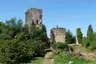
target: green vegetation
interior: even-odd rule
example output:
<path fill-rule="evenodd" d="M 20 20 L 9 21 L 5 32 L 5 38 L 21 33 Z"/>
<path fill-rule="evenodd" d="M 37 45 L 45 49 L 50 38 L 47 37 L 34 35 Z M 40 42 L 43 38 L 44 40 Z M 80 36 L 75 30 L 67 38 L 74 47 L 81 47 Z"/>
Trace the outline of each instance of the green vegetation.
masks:
<path fill-rule="evenodd" d="M 68 52 L 73 51 L 73 49 L 70 45 L 69 47 L 67 43 L 58 42 L 54 44 L 53 47 L 54 51 L 53 49 L 54 54 L 60 54 L 60 53 L 65 51 Z"/>
<path fill-rule="evenodd" d="M 60 42 L 58 42 L 54 44 L 53 47 L 55 49 L 66 49 L 68 46 L 68 44 Z"/>
<path fill-rule="evenodd" d="M 83 37 L 83 44 L 82 45 L 88 49 L 92 51 L 95 50 L 96 50 L 96 32 L 94 32 L 92 26 L 90 24 L 88 27 L 87 33 L 87 37 Z"/>
<path fill-rule="evenodd" d="M 55 55 L 55 59 L 54 57 L 55 61 L 55 63 L 53 64 L 68 64 L 70 61 L 74 64 L 95 64 L 96 62 L 96 61 L 92 61 L 81 59 L 83 58 L 76 57 L 72 57 L 72 54 L 70 53 L 61 53 L 63 54 Z"/>
<path fill-rule="evenodd" d="M 65 53 L 67 54 L 62 54 L 56 55 L 54 59 L 55 59 L 55 64 L 65 64 L 63 63 L 67 64 L 65 63 L 69 64 L 68 63 L 71 59 L 71 54 L 69 53 Z"/>
<path fill-rule="evenodd" d="M 78 38 L 78 43 L 82 44 L 82 36 L 83 38 L 82 34 L 83 35 L 80 28 L 77 28 L 76 30 L 77 40 Z"/>
<path fill-rule="evenodd" d="M 93 29 L 91 25 L 88 26 L 87 34 L 87 38 L 90 43 L 93 39 Z"/>
<path fill-rule="evenodd" d="M 76 43 L 76 37 L 74 36 L 73 35 L 70 30 L 67 30 L 66 35 L 66 43 L 70 44 L 75 43 Z"/>
<path fill-rule="evenodd" d="M 46 50 L 49 46 L 51 41 L 50 40 L 47 36 L 46 29 L 45 25 L 43 25 L 42 29 L 36 28 L 37 27 L 33 24 L 30 28 L 26 25 L 23 26 L 23 23 L 21 19 L 17 20 L 15 19 L 17 18 L 10 18 L 12 19 L 8 20 L 4 23 L 0 22 L 0 63 L 5 64 L 21 64 L 21 63 L 25 64 L 29 63 L 27 64 L 40 64 L 43 60 L 44 59 L 40 57 L 44 57 L 45 53 L 45 48 Z M 79 58 L 75 57 L 74 56 L 73 58 L 71 53 L 67 53 L 71 50 L 72 52 L 73 48 L 69 47 L 68 44 L 71 44 L 76 42 L 75 40 L 75 36 L 73 36 L 73 35 L 70 31 L 69 29 L 66 33 L 66 43 L 58 42 L 53 45 L 54 51 L 55 49 L 58 53 L 58 51 L 60 52 L 56 55 L 55 56 L 55 64 L 62 64 L 66 63 L 65 64 L 71 61 L 75 64 L 92 64 L 96 63 L 95 61 L 88 61 L 78 57 Z M 80 28 L 77 28 L 76 33 L 78 40 L 79 43 L 83 46 L 91 50 L 92 52 L 92 50 L 96 50 L 96 32 L 94 32 L 91 25 L 89 25 L 87 32 L 87 37 L 83 37 L 83 35 Z M 83 47 L 78 50 L 83 49 L 84 49 Z M 66 53 L 61 53 L 65 51 L 66 51 Z M 37 58 L 38 57 L 40 58 Z"/>
<path fill-rule="evenodd" d="M 94 51 L 92 50 L 96 50 L 96 32 L 94 32 L 92 27 L 90 24 L 88 27 L 87 33 L 87 37 L 83 37 L 83 35 L 80 28 L 77 28 L 76 33 L 78 40 L 79 44 L 82 44 L 79 46 L 76 47 L 78 48 L 74 47 L 75 48 L 77 49 L 73 49 L 76 51 L 75 52 L 87 53 L 91 52 L 88 50 Z M 90 60 L 86 60 L 82 58 L 84 57 L 75 57 L 77 56 L 73 57 L 72 54 L 73 53 L 66 52 L 62 51 L 64 52 L 60 51 L 60 53 L 59 53 L 54 56 L 55 64 L 69 64 L 67 63 L 72 62 L 74 64 L 95 64 L 96 62 L 96 61 Z M 65 32 L 67 33 L 66 42 L 68 43 L 72 42 L 72 33 L 69 31 Z M 63 49 L 64 49 L 65 46 L 65 48 L 67 47 L 62 44 L 64 43 L 60 44 L 62 43 L 58 43 L 54 44 L 54 49 L 60 49 L 58 50 Z"/>
<path fill-rule="evenodd" d="M 90 44 L 90 49 L 92 50 L 96 50 L 96 33 L 94 31 L 93 36 L 93 40 Z"/>
<path fill-rule="evenodd" d="M 44 25 L 43 30 L 40 29 L 35 27 L 35 25 L 32 25 L 29 29 L 27 25 L 23 26 L 22 24 L 23 24 L 21 19 L 17 20 L 15 19 L 17 18 L 13 18 L 9 20 L 8 20 L 4 23 L 1 22 L 0 25 L 0 62 L 6 64 L 17 64 L 30 62 L 30 60 L 31 60 L 38 56 L 42 56 L 42 58 L 45 54 L 45 49 L 47 48 L 48 44 L 48 40 L 46 32 L 46 28 Z"/>

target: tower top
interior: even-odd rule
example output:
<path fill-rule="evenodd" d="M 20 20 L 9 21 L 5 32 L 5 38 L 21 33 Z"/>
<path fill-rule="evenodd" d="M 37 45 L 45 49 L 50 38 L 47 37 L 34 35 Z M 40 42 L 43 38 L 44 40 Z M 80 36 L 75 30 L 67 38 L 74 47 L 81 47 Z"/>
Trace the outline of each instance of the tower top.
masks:
<path fill-rule="evenodd" d="M 42 12 L 42 9 L 40 8 L 32 8 L 28 9 L 25 13 L 29 12 L 36 11 Z"/>
<path fill-rule="evenodd" d="M 26 23 L 29 27 L 33 24 L 37 25 L 35 26 L 41 28 L 42 28 L 42 9 L 40 8 L 32 8 L 28 9 L 25 13 L 26 19 Z"/>

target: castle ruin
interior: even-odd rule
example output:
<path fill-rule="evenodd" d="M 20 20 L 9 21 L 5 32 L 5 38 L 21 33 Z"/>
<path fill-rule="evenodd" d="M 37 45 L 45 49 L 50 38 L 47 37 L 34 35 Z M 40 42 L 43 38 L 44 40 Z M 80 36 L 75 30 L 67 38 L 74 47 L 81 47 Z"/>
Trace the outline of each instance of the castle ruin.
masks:
<path fill-rule="evenodd" d="M 26 19 L 26 23 L 30 28 L 32 24 L 35 24 L 37 28 L 38 27 L 42 29 L 42 9 L 32 8 L 30 9 L 28 9 L 26 13 L 25 11 L 25 19 L 26 17 L 25 21 Z"/>
<path fill-rule="evenodd" d="M 50 30 L 50 34 L 51 44 L 52 45 L 57 42 L 61 42 L 65 43 L 66 33 L 66 29 L 64 28 L 60 28 L 56 27 L 58 28 L 54 28 Z"/>
<path fill-rule="evenodd" d="M 27 23 L 28 27 L 31 27 L 32 24 L 36 25 L 36 27 L 40 27 L 38 28 L 42 29 L 42 9 L 32 8 L 30 9 L 28 9 L 25 14 L 26 20 L 26 25 Z M 64 28 L 57 28 L 59 27 L 51 29 L 50 34 L 51 43 L 60 42 L 61 42 L 65 43 L 66 31 L 66 29 Z"/>

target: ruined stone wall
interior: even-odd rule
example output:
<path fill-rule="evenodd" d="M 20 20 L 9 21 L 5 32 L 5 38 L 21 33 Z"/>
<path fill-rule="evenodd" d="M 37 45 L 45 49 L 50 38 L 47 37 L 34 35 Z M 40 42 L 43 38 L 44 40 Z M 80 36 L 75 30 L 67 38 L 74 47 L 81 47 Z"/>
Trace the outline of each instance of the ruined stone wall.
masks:
<path fill-rule="evenodd" d="M 29 27 L 33 24 L 34 24 L 38 27 L 42 28 L 42 9 L 31 8 L 30 10 L 29 8 L 25 14 L 26 20 L 25 18 L 26 22 L 26 23 Z"/>
<path fill-rule="evenodd" d="M 51 30 L 53 33 L 54 34 L 51 34 L 51 38 L 50 36 L 51 40 L 53 40 L 54 44 L 56 42 L 61 42 L 65 43 L 66 31 L 64 28 L 54 28 Z"/>
<path fill-rule="evenodd" d="M 64 44 L 66 35 L 65 33 L 65 30 L 63 29 L 57 29 L 55 32 L 55 41 L 58 42 L 63 42 Z"/>

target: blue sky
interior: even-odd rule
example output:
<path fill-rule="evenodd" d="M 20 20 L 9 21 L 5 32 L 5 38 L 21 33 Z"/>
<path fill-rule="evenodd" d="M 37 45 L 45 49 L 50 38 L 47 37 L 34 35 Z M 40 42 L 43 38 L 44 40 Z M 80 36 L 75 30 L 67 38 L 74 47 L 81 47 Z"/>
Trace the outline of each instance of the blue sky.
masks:
<path fill-rule="evenodd" d="M 94 29 L 95 32 L 96 30 L 96 0 L 0 0 L 0 21 L 8 20 L 9 19 L 13 17 L 20 18 L 22 19 L 25 24 L 25 13 L 27 9 L 32 8 L 42 8 L 43 10 L 43 24 L 45 24 L 47 28 L 48 34 L 49 36 L 50 30 L 50 29 L 57 26 L 58 25 L 59 27 L 63 27 L 67 29 L 71 29 L 70 30 L 75 36 L 76 30 L 76 28 L 81 28 L 82 31 L 85 36 L 86 34 L 87 28 L 89 24 L 93 24 L 92 25 Z"/>

